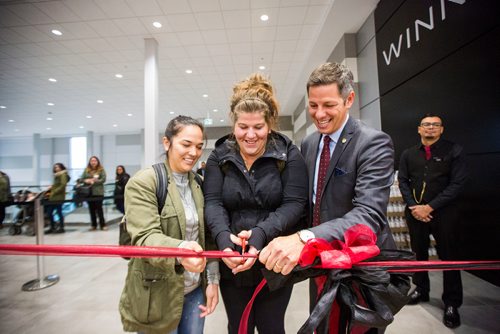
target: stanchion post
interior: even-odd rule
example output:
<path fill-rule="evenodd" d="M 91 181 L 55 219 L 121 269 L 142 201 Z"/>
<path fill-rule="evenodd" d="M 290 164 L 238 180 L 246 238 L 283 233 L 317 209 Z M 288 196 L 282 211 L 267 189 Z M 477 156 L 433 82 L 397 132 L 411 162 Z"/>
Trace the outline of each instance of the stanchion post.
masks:
<path fill-rule="evenodd" d="M 44 267 L 44 257 L 37 254 L 37 278 L 26 283 L 22 287 L 22 291 L 35 291 L 49 287 L 55 284 L 59 281 L 59 276 L 55 274 L 51 275 L 45 276 Z M 34 204 L 34 219 L 36 238 L 36 245 L 44 245 L 44 208 L 41 202 L 45 192 L 41 192 L 35 197 Z"/>

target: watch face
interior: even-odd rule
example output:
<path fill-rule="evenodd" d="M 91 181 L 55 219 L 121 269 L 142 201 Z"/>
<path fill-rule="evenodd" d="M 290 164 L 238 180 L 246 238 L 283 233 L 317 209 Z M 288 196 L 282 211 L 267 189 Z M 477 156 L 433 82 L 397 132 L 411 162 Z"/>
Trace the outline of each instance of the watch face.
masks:
<path fill-rule="evenodd" d="M 300 231 L 299 232 L 299 236 L 301 240 L 305 243 L 309 240 L 313 238 L 314 238 L 314 234 L 311 231 L 307 230 L 302 230 Z"/>

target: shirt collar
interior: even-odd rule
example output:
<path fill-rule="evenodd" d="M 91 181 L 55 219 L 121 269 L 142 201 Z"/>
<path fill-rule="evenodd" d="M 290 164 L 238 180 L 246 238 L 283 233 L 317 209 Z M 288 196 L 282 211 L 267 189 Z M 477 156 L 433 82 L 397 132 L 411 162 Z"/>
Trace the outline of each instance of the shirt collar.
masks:
<path fill-rule="evenodd" d="M 336 144 L 338 141 L 342 132 L 344 129 L 347 122 L 349 118 L 349 114 L 347 114 L 347 116 L 344 122 L 340 128 L 336 131 L 328 135 L 331 139 L 334 144 Z"/>

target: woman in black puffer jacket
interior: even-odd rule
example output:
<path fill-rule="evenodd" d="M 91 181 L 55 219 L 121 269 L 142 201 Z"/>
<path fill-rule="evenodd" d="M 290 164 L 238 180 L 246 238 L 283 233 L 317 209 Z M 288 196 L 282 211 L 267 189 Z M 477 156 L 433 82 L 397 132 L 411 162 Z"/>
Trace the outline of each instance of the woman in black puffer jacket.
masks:
<path fill-rule="evenodd" d="M 305 163 L 297 147 L 285 136 L 274 130 L 278 119 L 278 107 L 271 84 L 268 80 L 259 74 L 254 74 L 234 87 L 234 92 L 231 102 L 231 116 L 233 123 L 233 132 L 229 135 L 219 139 L 207 162 L 204 185 L 205 205 L 205 220 L 220 250 L 230 251 L 234 250 L 241 251 L 241 238 L 248 238 L 249 253 L 256 254 L 273 239 L 279 236 L 288 235 L 300 230 L 304 221 L 304 211 L 308 198 L 308 177 Z M 241 258 L 224 258 L 225 265 L 221 266 L 221 291 L 229 321 L 228 328 L 229 333 L 237 333 L 241 315 L 255 288 L 263 278 L 261 271 L 264 267 L 260 262 L 251 259 L 241 262 Z M 288 286 L 271 292 L 266 287 L 256 299 L 248 325 L 249 333 L 253 333 L 256 326 L 260 334 L 271 333 L 284 333 L 284 316 L 292 291 L 292 286 Z"/>

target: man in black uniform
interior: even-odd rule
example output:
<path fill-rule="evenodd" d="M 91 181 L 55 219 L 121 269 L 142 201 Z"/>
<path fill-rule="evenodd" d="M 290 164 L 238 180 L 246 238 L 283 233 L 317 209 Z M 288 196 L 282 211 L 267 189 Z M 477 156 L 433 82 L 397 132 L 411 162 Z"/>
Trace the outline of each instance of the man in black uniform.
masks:
<path fill-rule="evenodd" d="M 466 181 L 466 168 L 462 147 L 456 144 L 440 138 L 444 130 L 442 120 L 439 116 L 427 114 L 422 119 L 418 128 L 418 132 L 421 138 L 421 143 L 405 150 L 401 156 L 398 176 L 399 186 L 404 200 L 407 205 L 405 212 L 411 240 L 411 246 L 418 260 L 428 261 L 429 237 L 430 233 L 435 237 L 438 256 L 442 260 L 455 260 L 457 223 L 459 218 L 457 204 L 455 200 L 462 190 Z M 443 290 L 442 299 L 445 305 L 443 322 L 447 327 L 454 328 L 460 326 L 460 318 L 458 310 L 462 303 L 463 295 L 460 271 L 445 271 L 443 275 Z M 423 301 L 428 301 L 430 288 L 428 272 L 417 272 L 412 279 L 417 288 L 412 292 L 409 304 L 416 304 Z"/>

